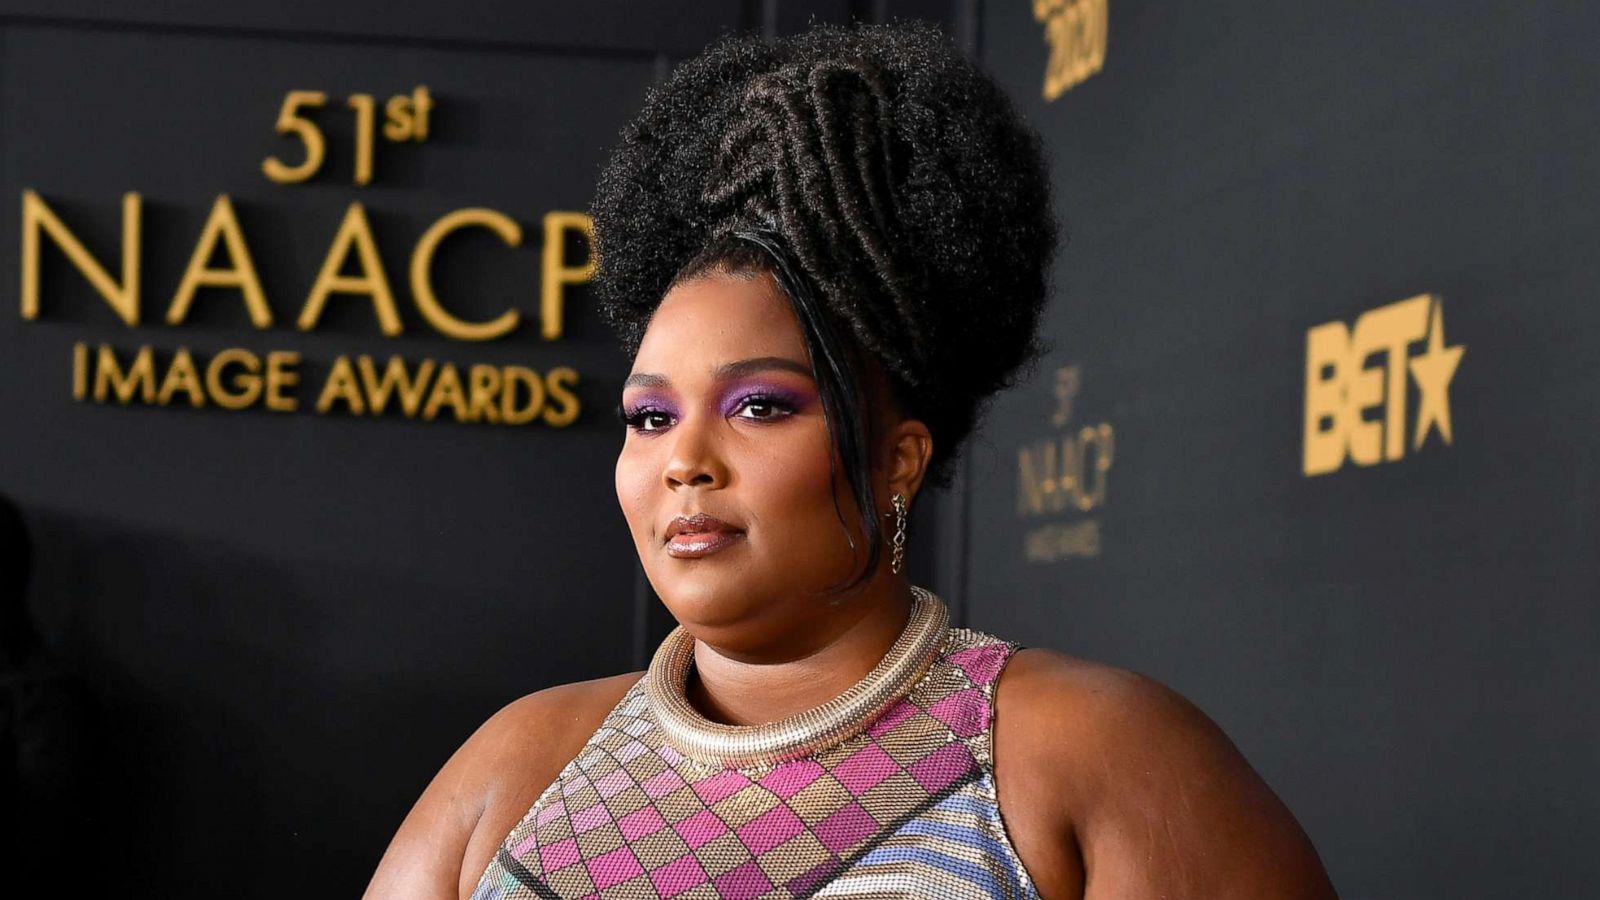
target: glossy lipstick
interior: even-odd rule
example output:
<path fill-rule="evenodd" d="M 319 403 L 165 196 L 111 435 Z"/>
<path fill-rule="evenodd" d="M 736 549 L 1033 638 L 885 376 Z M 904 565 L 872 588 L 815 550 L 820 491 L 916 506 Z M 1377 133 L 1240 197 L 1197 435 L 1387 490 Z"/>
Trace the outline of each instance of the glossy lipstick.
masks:
<path fill-rule="evenodd" d="M 702 513 L 691 516 L 678 516 L 667 527 L 665 546 L 667 554 L 676 558 L 692 559 L 709 556 L 743 539 L 743 532 L 712 516 Z"/>

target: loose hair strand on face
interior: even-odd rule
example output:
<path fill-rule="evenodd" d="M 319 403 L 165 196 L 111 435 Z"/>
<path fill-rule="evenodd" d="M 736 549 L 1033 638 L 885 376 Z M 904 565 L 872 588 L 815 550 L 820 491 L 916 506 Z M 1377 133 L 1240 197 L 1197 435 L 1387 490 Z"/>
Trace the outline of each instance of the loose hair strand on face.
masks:
<path fill-rule="evenodd" d="M 781 234 L 771 229 L 734 229 L 733 236 L 761 247 L 773 261 L 773 276 L 799 317 L 824 411 L 830 442 L 844 464 L 848 485 L 856 504 L 868 549 L 866 565 L 844 588 L 854 587 L 874 574 L 882 553 L 882 530 L 878 521 L 872 480 L 871 451 L 862 401 L 862 381 L 848 348 L 838 335 L 800 268 L 793 264 Z M 830 452 L 830 483 L 836 477 Z M 853 551 L 857 549 L 847 526 L 846 533 Z M 838 509 L 835 494 L 835 508 L 843 525 L 843 511 Z"/>

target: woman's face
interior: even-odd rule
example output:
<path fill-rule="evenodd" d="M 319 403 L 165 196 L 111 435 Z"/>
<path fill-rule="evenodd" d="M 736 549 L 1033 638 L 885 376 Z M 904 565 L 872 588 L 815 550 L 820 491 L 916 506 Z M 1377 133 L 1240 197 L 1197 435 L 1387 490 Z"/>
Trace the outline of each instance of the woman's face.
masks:
<path fill-rule="evenodd" d="M 618 497 L 649 580 L 677 620 L 702 640 L 732 652 L 758 652 L 808 630 L 822 613 L 848 597 L 828 590 L 850 578 L 865 561 L 866 545 L 841 463 L 833 451 L 798 318 L 769 274 L 743 277 L 713 274 L 685 281 L 669 291 L 652 318 L 623 391 L 622 408 L 629 425 L 615 471 Z M 876 466 L 875 493 L 887 499 L 890 485 Z M 839 477 L 830 480 L 830 455 Z M 846 527 L 859 549 L 853 552 Z"/>

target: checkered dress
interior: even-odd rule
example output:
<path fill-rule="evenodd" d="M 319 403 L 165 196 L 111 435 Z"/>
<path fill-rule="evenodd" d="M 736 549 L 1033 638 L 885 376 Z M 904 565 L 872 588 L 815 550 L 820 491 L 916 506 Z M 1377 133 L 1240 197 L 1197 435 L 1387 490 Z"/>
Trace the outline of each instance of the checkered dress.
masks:
<path fill-rule="evenodd" d="M 863 733 L 811 756 L 773 766 L 726 770 L 685 758 L 665 740 L 640 683 L 631 688 L 581 750 L 510 833 L 479 881 L 472 900 L 521 900 L 525 898 L 914 898 L 1034 898 L 1039 896 L 1006 834 L 998 811 L 991 750 L 992 699 L 1000 671 L 1017 646 L 971 629 L 952 629 L 941 654 L 908 695 L 877 718 Z"/>

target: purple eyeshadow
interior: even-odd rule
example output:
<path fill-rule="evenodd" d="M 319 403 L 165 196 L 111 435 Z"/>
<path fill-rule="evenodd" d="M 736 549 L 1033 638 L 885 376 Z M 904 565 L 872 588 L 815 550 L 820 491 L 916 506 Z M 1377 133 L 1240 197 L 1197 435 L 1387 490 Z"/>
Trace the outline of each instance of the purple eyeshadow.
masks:
<path fill-rule="evenodd" d="M 678 416 L 678 410 L 676 405 L 663 395 L 653 394 L 645 394 L 635 398 L 624 406 L 624 415 L 632 416 L 643 410 L 659 411 L 670 416 Z"/>
<path fill-rule="evenodd" d="M 729 388 L 720 399 L 719 406 L 722 416 L 728 416 L 737 412 L 741 404 L 751 397 L 757 395 L 769 398 L 799 412 L 809 405 L 810 395 L 776 383 L 760 382 L 743 382 Z"/>

